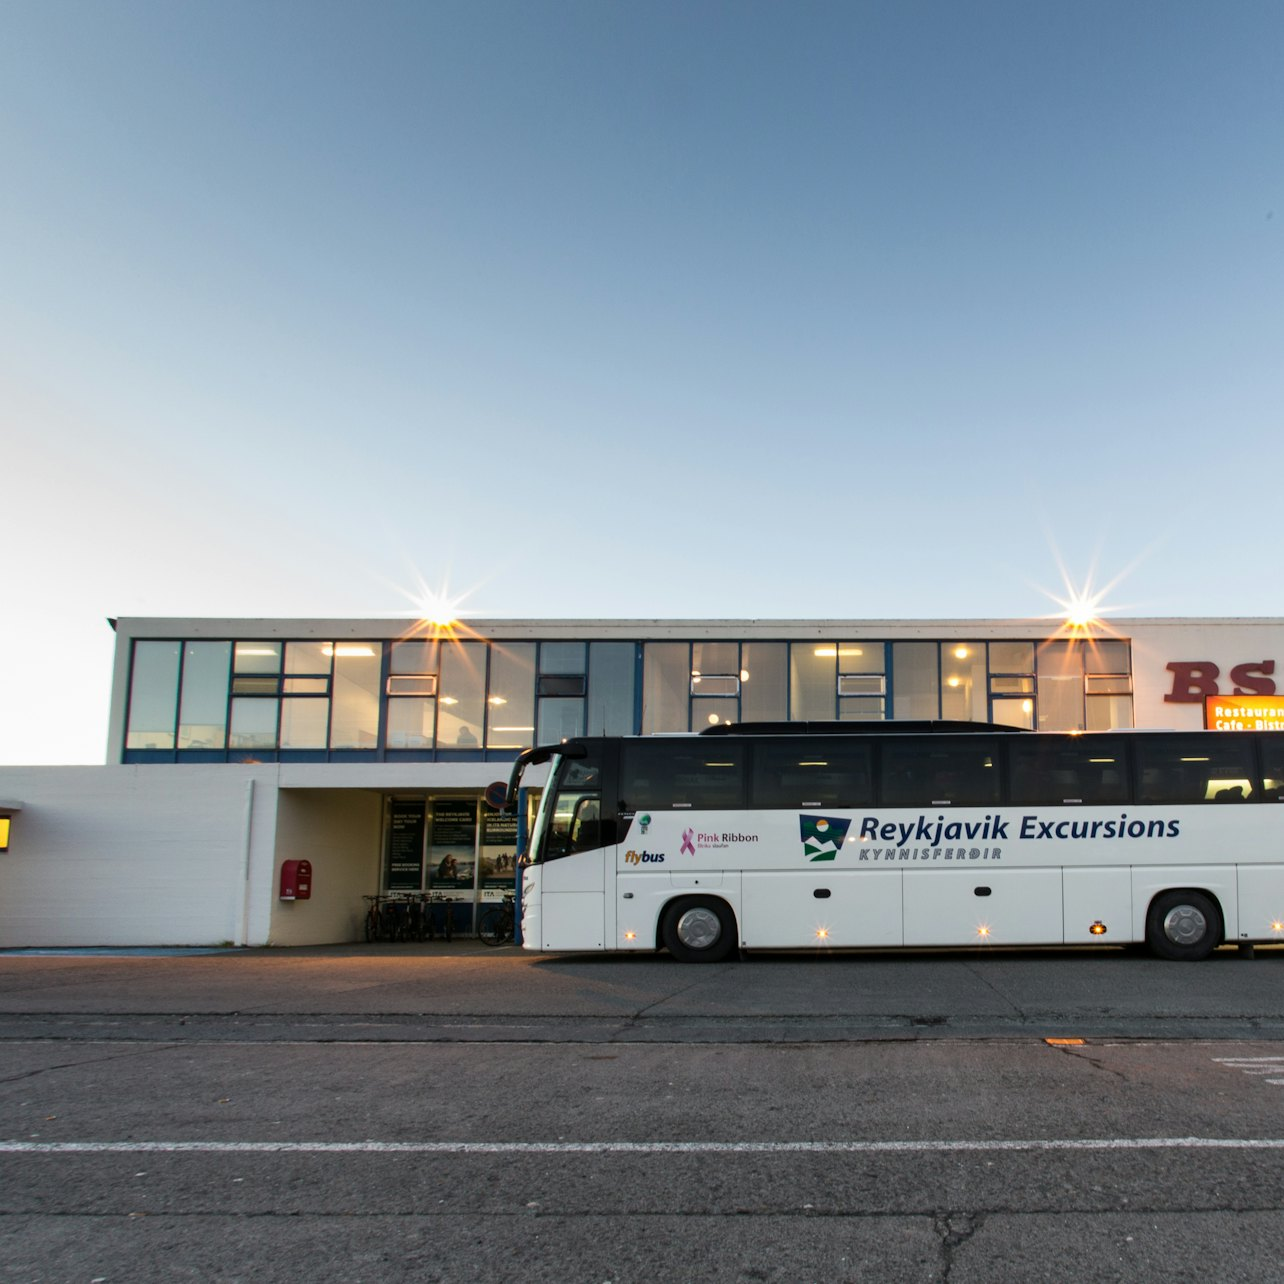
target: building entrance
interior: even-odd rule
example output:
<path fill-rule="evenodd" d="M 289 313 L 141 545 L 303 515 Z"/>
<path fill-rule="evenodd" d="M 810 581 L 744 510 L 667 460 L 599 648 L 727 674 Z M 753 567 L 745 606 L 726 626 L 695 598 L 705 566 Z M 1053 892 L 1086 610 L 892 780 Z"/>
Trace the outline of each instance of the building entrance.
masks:
<path fill-rule="evenodd" d="M 472 935 L 483 907 L 501 902 L 505 893 L 513 890 L 516 875 L 517 817 L 491 808 L 479 794 L 462 795 L 395 795 L 387 797 L 385 807 L 381 894 L 430 896 L 437 921 L 448 915 L 454 932 Z"/>

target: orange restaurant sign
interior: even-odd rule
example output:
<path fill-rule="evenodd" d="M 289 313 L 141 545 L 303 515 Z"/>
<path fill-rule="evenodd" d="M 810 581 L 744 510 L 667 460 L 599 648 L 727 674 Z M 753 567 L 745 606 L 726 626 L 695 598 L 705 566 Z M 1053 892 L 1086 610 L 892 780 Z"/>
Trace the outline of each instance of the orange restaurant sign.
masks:
<path fill-rule="evenodd" d="M 1220 731 L 1253 730 L 1284 730 L 1284 695 L 1278 696 L 1207 696 L 1205 700 L 1205 728 Z"/>

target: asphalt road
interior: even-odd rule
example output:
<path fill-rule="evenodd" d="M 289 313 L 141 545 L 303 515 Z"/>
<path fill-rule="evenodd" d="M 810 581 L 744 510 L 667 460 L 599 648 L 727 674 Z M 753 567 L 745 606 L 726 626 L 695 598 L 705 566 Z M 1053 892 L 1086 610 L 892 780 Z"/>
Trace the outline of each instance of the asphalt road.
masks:
<path fill-rule="evenodd" d="M 460 943 L 447 947 L 256 951 L 178 957 L 0 956 L 0 1281 L 445 1281 L 866 1280 L 1276 1280 L 1284 1236 L 1284 952 L 1259 949 L 1251 960 L 1227 949 L 1202 965 L 1168 964 L 1116 952 L 787 955 L 691 968 L 660 958 L 542 957 Z"/>

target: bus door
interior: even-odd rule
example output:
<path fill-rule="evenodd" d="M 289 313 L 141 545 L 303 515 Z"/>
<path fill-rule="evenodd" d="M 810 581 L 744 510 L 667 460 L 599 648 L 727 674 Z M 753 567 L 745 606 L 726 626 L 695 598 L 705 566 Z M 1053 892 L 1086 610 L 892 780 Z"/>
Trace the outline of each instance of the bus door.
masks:
<path fill-rule="evenodd" d="M 608 864 L 613 878 L 615 855 L 613 820 L 603 815 L 603 776 L 600 746 L 589 741 L 587 757 L 561 759 L 555 776 L 549 786 L 552 792 L 538 854 L 540 895 L 540 944 L 543 948 L 600 950 L 604 948 Z"/>

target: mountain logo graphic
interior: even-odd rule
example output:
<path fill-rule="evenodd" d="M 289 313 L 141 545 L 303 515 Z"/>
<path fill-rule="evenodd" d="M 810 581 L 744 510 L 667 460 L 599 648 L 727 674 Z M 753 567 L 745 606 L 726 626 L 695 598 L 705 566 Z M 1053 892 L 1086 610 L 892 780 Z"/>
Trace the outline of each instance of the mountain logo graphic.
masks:
<path fill-rule="evenodd" d="M 800 820 L 800 831 L 804 852 L 810 861 L 833 861 L 846 837 L 852 820 L 832 817 L 801 815 Z"/>

